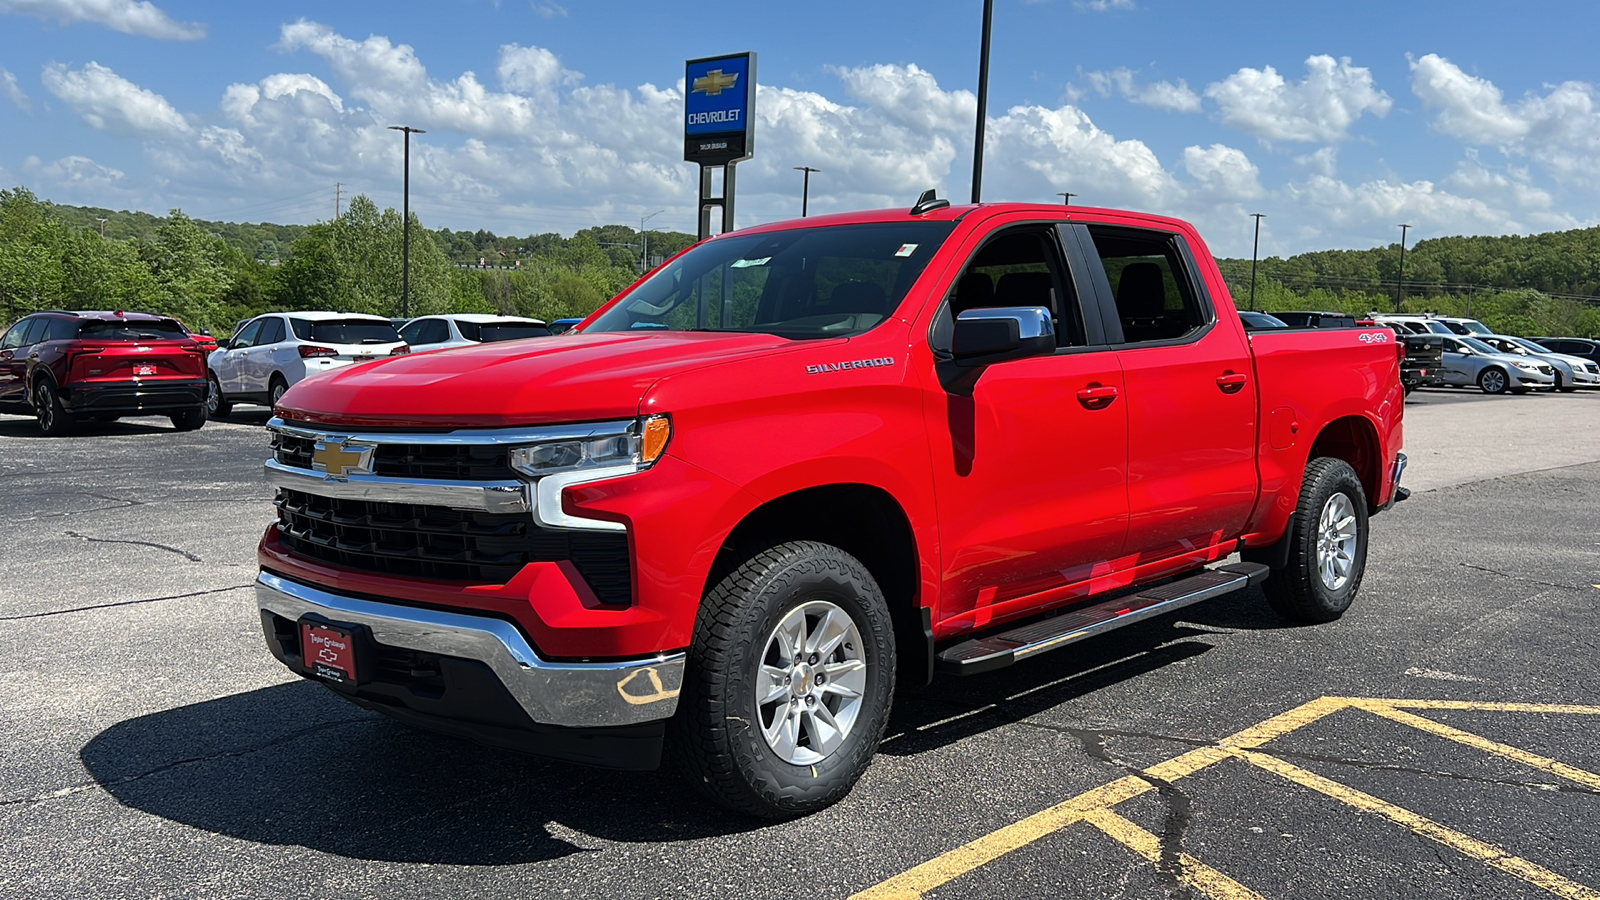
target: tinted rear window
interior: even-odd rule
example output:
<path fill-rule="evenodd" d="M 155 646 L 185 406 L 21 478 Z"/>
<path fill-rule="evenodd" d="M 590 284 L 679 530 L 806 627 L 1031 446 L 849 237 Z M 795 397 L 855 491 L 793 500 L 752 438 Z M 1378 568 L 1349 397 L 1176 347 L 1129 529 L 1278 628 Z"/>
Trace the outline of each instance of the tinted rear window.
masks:
<path fill-rule="evenodd" d="M 78 337 L 100 341 L 127 341 L 188 339 L 190 334 L 176 320 L 168 319 L 145 321 L 111 320 L 90 319 L 82 322 L 79 328 Z"/>
<path fill-rule="evenodd" d="M 401 339 L 393 325 L 383 322 L 361 319 L 311 321 L 302 319 L 291 319 L 293 329 L 297 337 L 304 340 L 336 344 L 367 344 L 400 343 Z"/>
<path fill-rule="evenodd" d="M 494 342 L 528 338 L 549 336 L 553 333 L 548 327 L 531 323 L 511 321 L 501 322 L 475 322 L 457 321 L 456 325 L 464 338 L 484 342 Z"/>

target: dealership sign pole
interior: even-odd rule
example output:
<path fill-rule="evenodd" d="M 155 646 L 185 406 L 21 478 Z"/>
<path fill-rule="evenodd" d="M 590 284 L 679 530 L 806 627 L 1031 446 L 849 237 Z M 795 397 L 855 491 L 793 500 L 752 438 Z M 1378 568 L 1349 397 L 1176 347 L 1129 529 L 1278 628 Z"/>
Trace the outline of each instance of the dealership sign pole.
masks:
<path fill-rule="evenodd" d="M 685 160 L 701 166 L 699 209 L 699 240 L 711 236 L 713 208 L 721 208 L 721 234 L 734 229 L 735 164 L 753 156 L 753 109 L 755 97 L 756 53 L 751 52 L 686 61 Z M 722 169 L 722 196 L 714 196 L 714 171 Z"/>

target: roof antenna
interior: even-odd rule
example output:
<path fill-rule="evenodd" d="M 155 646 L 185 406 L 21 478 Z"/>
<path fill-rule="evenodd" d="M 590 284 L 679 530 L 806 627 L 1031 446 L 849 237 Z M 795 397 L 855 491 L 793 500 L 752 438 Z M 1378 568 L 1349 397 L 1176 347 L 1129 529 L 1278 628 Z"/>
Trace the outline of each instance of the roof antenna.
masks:
<path fill-rule="evenodd" d="M 950 200 L 937 198 L 935 189 L 928 189 L 921 194 L 918 200 L 910 211 L 910 215 L 920 215 L 938 209 L 950 207 Z"/>

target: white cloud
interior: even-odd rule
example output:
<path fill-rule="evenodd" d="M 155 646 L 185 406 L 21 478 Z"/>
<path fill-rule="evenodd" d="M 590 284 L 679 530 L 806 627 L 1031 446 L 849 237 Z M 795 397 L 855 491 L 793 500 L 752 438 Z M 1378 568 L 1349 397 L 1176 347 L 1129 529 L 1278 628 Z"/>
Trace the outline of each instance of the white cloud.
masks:
<path fill-rule="evenodd" d="M 937 130 L 974 129 L 976 122 L 976 95 L 964 90 L 946 92 L 940 88 L 932 74 L 912 64 L 905 66 L 881 65 L 859 68 L 836 68 L 832 70 L 843 82 L 848 94 L 897 123 L 911 128 Z"/>
<path fill-rule="evenodd" d="M 1207 86 L 1205 96 L 1219 105 L 1222 124 L 1247 131 L 1266 141 L 1333 142 L 1347 139 L 1351 127 L 1364 113 L 1384 117 L 1392 107 L 1392 99 L 1374 85 L 1370 70 L 1353 65 L 1347 56 L 1337 60 L 1327 55 L 1313 55 L 1306 60 L 1307 76 L 1302 82 L 1288 83 L 1271 65 L 1260 69 L 1243 68 L 1226 79 Z"/>
<path fill-rule="evenodd" d="M 563 18 L 568 16 L 568 11 L 565 7 L 555 3 L 542 3 L 531 0 L 530 6 L 535 13 L 547 19 L 561 17 Z"/>
<path fill-rule="evenodd" d="M 139 87 L 117 75 L 110 68 L 91 62 L 79 70 L 74 71 L 59 63 L 48 64 L 43 70 L 42 81 L 50 92 L 68 104 L 94 128 L 108 132 L 166 138 L 189 134 L 192 127 L 161 95 Z"/>
<path fill-rule="evenodd" d="M 1499 147 L 1508 153 L 1523 155 L 1537 162 L 1561 182 L 1592 186 L 1600 183 L 1600 92 L 1593 84 L 1569 81 L 1558 85 L 1547 85 L 1544 95 L 1530 93 L 1515 103 L 1507 103 L 1500 89 L 1486 79 L 1469 75 L 1445 58 L 1430 53 L 1412 62 L 1412 88 L 1425 105 L 1437 111 L 1432 123 L 1438 131 L 1471 144 Z"/>
<path fill-rule="evenodd" d="M 1190 145 L 1184 152 L 1184 165 L 1187 172 L 1209 193 L 1232 200 L 1254 199 L 1264 194 L 1259 181 L 1259 169 L 1241 150 L 1214 143 L 1208 149 Z"/>
<path fill-rule="evenodd" d="M 1295 162 L 1307 168 L 1311 173 L 1332 178 L 1336 174 L 1337 168 L 1338 147 L 1333 145 L 1327 145 L 1309 154 L 1295 157 Z"/>
<path fill-rule="evenodd" d="M 205 37 L 205 26 L 198 23 L 179 23 L 147 0 L 0 0 L 0 13 L 26 15 L 67 24 L 84 22 L 98 24 L 119 32 L 160 39 L 181 40 L 196 40 Z"/>
<path fill-rule="evenodd" d="M 1091 88 L 1103 96 L 1118 95 L 1134 103 L 1179 112 L 1198 112 L 1201 108 L 1201 98 L 1181 79 L 1174 82 L 1162 81 L 1140 86 L 1135 79 L 1136 72 L 1125 67 L 1107 71 L 1093 71 L 1084 74 Z"/>
<path fill-rule="evenodd" d="M 19 108 L 25 111 L 31 110 L 31 103 L 29 97 L 21 88 L 15 75 L 7 69 L 0 67 L 0 94 Z"/>
<path fill-rule="evenodd" d="M 1105 12 L 1113 9 L 1130 10 L 1136 8 L 1134 0 L 1074 0 L 1074 5 L 1078 8 L 1098 12 Z"/>

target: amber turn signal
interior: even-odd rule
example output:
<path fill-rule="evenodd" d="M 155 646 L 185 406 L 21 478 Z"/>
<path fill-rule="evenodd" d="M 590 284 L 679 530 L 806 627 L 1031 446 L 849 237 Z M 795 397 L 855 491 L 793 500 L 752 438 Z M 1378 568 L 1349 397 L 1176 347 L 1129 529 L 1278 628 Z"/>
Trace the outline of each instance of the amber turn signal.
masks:
<path fill-rule="evenodd" d="M 641 451 L 641 464 L 648 465 L 653 463 L 661 456 L 669 442 L 672 432 L 670 417 L 662 415 L 648 417 L 644 420 Z"/>

